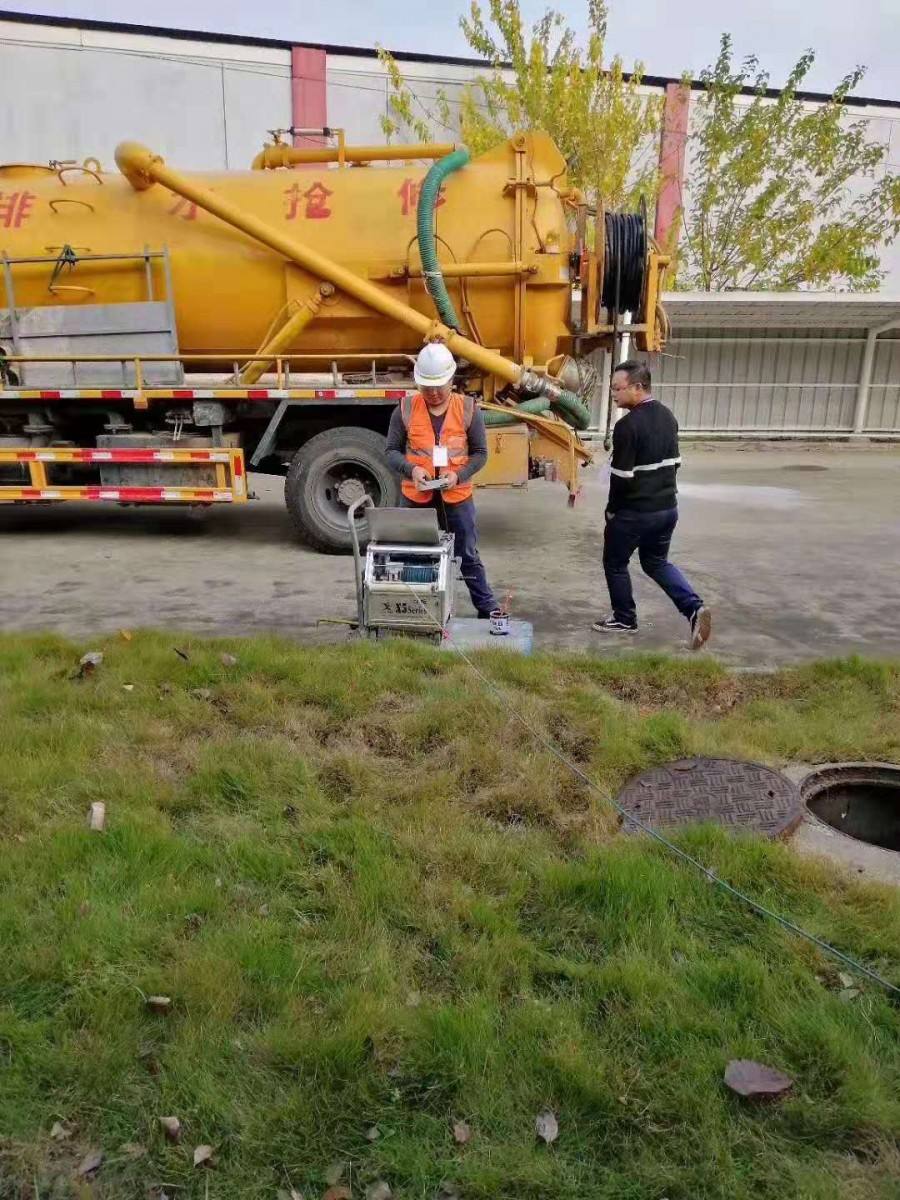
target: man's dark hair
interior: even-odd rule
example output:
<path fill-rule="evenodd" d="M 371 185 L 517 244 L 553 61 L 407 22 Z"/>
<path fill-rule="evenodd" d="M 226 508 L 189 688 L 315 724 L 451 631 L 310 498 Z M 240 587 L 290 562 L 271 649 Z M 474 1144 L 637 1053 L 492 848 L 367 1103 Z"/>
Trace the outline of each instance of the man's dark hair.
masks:
<path fill-rule="evenodd" d="M 629 359 L 618 364 L 614 369 L 614 373 L 621 372 L 625 373 L 630 384 L 639 386 L 645 391 L 650 392 L 652 383 L 651 372 L 645 364 L 636 360 Z"/>

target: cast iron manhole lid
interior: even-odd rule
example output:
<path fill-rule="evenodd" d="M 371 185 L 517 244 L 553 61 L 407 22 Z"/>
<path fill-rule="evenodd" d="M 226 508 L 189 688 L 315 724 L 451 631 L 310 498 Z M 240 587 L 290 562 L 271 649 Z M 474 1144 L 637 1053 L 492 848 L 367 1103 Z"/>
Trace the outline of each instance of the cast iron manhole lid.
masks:
<path fill-rule="evenodd" d="M 758 833 L 771 838 L 781 837 L 793 832 L 804 816 L 799 789 L 783 775 L 761 764 L 720 759 L 695 758 L 672 762 L 645 772 L 633 779 L 619 795 L 618 801 L 629 816 L 656 830 L 697 823 L 709 822 Z M 627 817 L 622 820 L 625 833 L 641 832 Z"/>

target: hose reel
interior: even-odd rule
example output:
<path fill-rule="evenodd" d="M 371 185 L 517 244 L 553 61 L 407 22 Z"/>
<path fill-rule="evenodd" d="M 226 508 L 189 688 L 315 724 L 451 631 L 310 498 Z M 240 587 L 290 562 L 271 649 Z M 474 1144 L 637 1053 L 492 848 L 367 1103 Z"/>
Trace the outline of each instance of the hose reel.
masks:
<path fill-rule="evenodd" d="M 645 202 L 642 201 L 642 211 L 635 213 L 606 213 L 604 217 L 604 240 L 603 273 L 599 297 L 601 305 L 610 313 L 640 312 L 644 293 L 648 246 Z"/>
<path fill-rule="evenodd" d="M 612 327 L 612 351 L 614 362 L 620 345 L 620 323 L 622 315 L 629 311 L 633 318 L 644 310 L 646 299 L 648 244 L 646 199 L 642 196 L 638 213 L 602 213 L 597 225 L 598 239 L 602 236 L 602 247 L 597 245 L 603 270 L 598 289 L 596 318 L 599 324 L 601 307 L 606 310 L 608 320 Z M 612 396 L 612 373 L 610 373 L 603 447 L 607 450 L 611 447 L 614 406 Z"/>

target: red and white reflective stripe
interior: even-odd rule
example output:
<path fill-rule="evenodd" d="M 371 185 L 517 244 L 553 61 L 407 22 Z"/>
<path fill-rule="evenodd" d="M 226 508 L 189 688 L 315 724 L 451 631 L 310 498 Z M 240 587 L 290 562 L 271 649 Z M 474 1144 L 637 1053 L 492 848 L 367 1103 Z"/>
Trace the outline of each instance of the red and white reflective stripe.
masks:
<path fill-rule="evenodd" d="M 226 401 L 300 399 L 312 400 L 369 399 L 399 400 L 415 394 L 414 389 L 349 388 L 327 389 L 281 388 L 228 388 L 210 389 L 172 388 L 148 386 L 142 391 L 134 389 L 0 389 L 0 396 L 10 399 L 47 401 L 88 399 L 93 400 L 133 400 L 137 398 L 189 400 L 214 399 Z"/>
<path fill-rule="evenodd" d="M 67 447 L 7 449 L 0 447 L 0 464 L 19 463 L 28 468 L 31 477 L 27 485 L 0 484 L 0 503 L 24 501 L 105 501 L 136 504 L 155 503 L 216 503 L 247 502 L 248 494 L 243 451 L 237 448 L 122 448 L 106 449 Z M 54 479 L 49 486 L 43 486 L 43 464 L 69 464 L 78 467 L 93 463 L 147 466 L 150 479 L 157 480 L 160 472 L 152 469 L 156 464 L 204 468 L 197 486 L 118 486 L 103 483 L 57 483 Z M 202 477 L 213 463 L 217 467 L 215 484 L 211 487 Z"/>
<path fill-rule="evenodd" d="M 226 450 L 211 450 L 187 448 L 175 450 L 156 450 L 137 448 L 109 449 L 89 449 L 62 448 L 37 450 L 21 449 L 3 451 L 4 459 L 8 461 L 11 455 L 13 461 L 26 462 L 33 461 L 55 463 L 61 462 L 142 464 L 163 462 L 168 463 L 229 463 L 232 454 Z"/>
<path fill-rule="evenodd" d="M 145 461 L 173 462 L 186 461 L 185 454 L 190 456 L 187 461 L 198 462 L 229 463 L 230 456 L 227 451 L 185 450 L 177 451 L 164 450 L 150 452 L 154 457 Z"/>
<path fill-rule="evenodd" d="M 210 489 L 182 488 L 173 489 L 136 487 L 109 488 L 95 487 L 40 488 L 3 486 L 0 490 L 0 500 L 10 497 L 28 500 L 59 500 L 108 501 L 125 503 L 191 502 L 208 503 L 228 503 L 235 499 L 230 491 Z"/>
<path fill-rule="evenodd" d="M 232 465 L 232 485 L 234 493 L 239 496 L 243 496 L 245 489 L 244 462 L 242 456 L 237 456 Z"/>

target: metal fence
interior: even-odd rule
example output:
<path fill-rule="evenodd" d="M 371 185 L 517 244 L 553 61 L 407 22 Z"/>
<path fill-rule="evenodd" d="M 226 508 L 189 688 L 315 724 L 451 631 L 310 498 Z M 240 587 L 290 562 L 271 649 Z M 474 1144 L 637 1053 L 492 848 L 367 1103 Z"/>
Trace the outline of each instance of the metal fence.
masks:
<path fill-rule="evenodd" d="M 863 401 L 861 394 L 867 343 L 866 330 L 824 329 L 791 331 L 782 328 L 745 331 L 692 331 L 672 340 L 654 364 L 654 394 L 673 409 L 685 434 L 720 436 L 757 436 L 900 435 L 900 338 L 893 332 L 874 340 L 871 376 Z"/>

